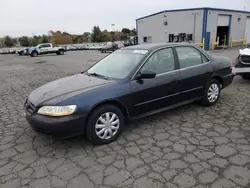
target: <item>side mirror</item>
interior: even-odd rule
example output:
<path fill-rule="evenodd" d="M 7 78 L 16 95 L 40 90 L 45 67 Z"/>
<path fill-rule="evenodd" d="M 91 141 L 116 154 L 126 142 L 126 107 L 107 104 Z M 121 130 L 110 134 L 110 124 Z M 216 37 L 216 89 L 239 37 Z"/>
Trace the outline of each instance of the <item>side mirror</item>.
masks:
<path fill-rule="evenodd" d="M 155 78 L 156 77 L 156 73 L 152 71 L 145 71 L 141 72 L 140 74 L 138 74 L 137 78 L 140 79 L 148 79 Z"/>

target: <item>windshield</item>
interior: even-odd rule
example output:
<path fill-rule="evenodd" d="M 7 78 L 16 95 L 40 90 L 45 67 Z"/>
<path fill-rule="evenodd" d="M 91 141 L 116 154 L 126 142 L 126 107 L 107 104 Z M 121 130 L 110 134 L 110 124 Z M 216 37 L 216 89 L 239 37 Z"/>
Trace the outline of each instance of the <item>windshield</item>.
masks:
<path fill-rule="evenodd" d="M 98 75 L 109 78 L 120 79 L 122 79 L 128 76 L 134 68 L 135 68 L 145 55 L 146 52 L 142 53 L 135 50 L 117 50 L 103 59 L 101 60 L 87 71 L 87 74 Z"/>

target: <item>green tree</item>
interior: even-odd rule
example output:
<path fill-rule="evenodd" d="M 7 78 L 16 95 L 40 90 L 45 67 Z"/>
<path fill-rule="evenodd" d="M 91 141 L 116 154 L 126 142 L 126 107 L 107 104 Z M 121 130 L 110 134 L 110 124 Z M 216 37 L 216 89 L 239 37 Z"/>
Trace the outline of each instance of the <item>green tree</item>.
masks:
<path fill-rule="evenodd" d="M 112 41 L 112 36 L 110 32 L 106 30 L 105 29 L 102 33 L 102 42 L 105 42 Z"/>
<path fill-rule="evenodd" d="M 111 36 L 111 40 L 112 42 L 115 41 L 115 32 L 113 31 L 110 32 Z"/>
<path fill-rule="evenodd" d="M 79 43 L 81 37 L 78 35 L 73 35 L 72 38 L 73 43 L 76 43 L 74 44 Z"/>
<path fill-rule="evenodd" d="M 42 37 L 40 36 L 35 36 L 37 35 L 33 36 L 30 40 L 30 44 L 31 46 L 35 46 L 41 43 L 42 43 Z"/>
<path fill-rule="evenodd" d="M 82 36 L 87 38 L 91 36 L 91 33 L 89 32 L 85 32 L 82 34 L 84 35 Z"/>
<path fill-rule="evenodd" d="M 7 36 L 4 37 L 3 42 L 4 46 L 8 47 L 12 47 L 18 42 L 16 40 L 7 35 Z"/>
<path fill-rule="evenodd" d="M 84 32 L 83 35 L 82 42 L 91 42 L 91 33 L 89 32 Z"/>
<path fill-rule="evenodd" d="M 41 38 L 41 43 L 48 43 L 50 41 L 49 36 L 43 35 Z"/>
<path fill-rule="evenodd" d="M 137 36 L 137 32 L 135 28 L 133 28 L 130 32 L 130 36 Z"/>
<path fill-rule="evenodd" d="M 64 31 L 62 34 L 63 35 L 70 35 L 70 34 Z"/>
<path fill-rule="evenodd" d="M 92 42 L 103 42 L 102 35 L 102 31 L 101 31 L 99 26 L 94 26 L 92 31 L 91 38 Z"/>
<path fill-rule="evenodd" d="M 20 45 L 24 47 L 26 47 L 30 46 L 30 41 L 29 37 L 25 36 L 23 36 L 19 38 Z"/>
<path fill-rule="evenodd" d="M 124 35 L 128 35 L 129 36 L 131 32 L 131 30 L 127 28 L 123 28 L 121 31 Z"/>

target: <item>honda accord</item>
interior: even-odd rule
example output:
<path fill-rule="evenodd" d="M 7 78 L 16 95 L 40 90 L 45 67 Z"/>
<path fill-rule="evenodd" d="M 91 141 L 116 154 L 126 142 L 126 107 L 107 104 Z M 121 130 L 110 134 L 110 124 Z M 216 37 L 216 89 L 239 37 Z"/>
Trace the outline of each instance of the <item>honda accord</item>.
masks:
<path fill-rule="evenodd" d="M 147 44 L 132 46 L 120 49 L 105 57 L 88 69 L 80 73 L 53 81 L 42 86 L 31 92 L 25 101 L 25 115 L 28 122 L 35 131 L 44 135 L 63 138 L 81 135 L 85 136 L 94 144 L 106 144 L 115 140 L 121 133 L 124 127 L 124 120 L 132 120 L 167 110 L 199 100 L 202 105 L 209 106 L 214 105 L 219 99 L 221 90 L 231 84 L 233 79 L 232 68 L 232 61 L 225 57 L 214 57 L 202 49 L 191 44 L 181 43 L 165 43 L 163 44 Z"/>

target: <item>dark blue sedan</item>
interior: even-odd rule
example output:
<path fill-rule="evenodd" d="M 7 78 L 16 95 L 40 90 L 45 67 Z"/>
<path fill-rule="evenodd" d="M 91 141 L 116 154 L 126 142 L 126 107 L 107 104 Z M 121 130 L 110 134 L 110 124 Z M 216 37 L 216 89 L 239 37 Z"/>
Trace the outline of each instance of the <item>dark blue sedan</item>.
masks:
<path fill-rule="evenodd" d="M 124 120 L 127 119 L 131 120 L 143 117 L 189 103 L 196 101 L 200 101 L 203 105 L 210 106 L 215 104 L 218 100 L 220 96 L 221 90 L 231 84 L 233 79 L 232 68 L 232 63 L 227 57 L 214 57 L 204 51 L 200 48 L 190 44 L 179 43 L 177 44 L 147 44 L 128 47 L 118 50 L 102 59 L 87 70 L 81 73 L 54 81 L 42 86 L 35 90 L 30 94 L 25 102 L 25 112 L 27 121 L 36 132 L 49 136 L 65 138 L 80 135 L 85 135 L 93 144 L 106 144 L 115 140 L 121 133 L 124 127 Z"/>

